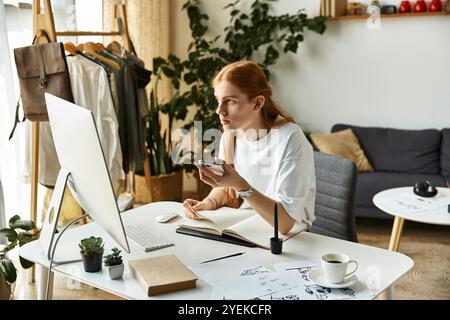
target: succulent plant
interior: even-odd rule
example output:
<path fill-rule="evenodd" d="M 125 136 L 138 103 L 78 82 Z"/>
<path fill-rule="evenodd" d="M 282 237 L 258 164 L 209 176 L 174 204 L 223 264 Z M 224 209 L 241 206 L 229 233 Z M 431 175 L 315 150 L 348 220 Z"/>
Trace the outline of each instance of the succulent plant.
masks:
<path fill-rule="evenodd" d="M 97 254 L 102 253 L 104 249 L 103 250 L 104 243 L 102 238 L 100 237 L 96 237 L 92 236 L 88 238 L 86 238 L 81 240 L 79 246 L 83 255 L 93 255 Z"/>
<path fill-rule="evenodd" d="M 105 256 L 104 259 L 105 266 L 113 266 L 122 264 L 122 257 L 120 254 L 121 252 L 122 251 L 117 248 L 113 248 L 111 254 Z"/>

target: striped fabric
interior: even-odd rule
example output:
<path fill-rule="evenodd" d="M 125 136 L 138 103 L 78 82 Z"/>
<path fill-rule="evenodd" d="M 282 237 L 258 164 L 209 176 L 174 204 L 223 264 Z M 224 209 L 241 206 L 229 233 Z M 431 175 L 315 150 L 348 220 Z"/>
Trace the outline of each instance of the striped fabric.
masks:
<path fill-rule="evenodd" d="M 316 219 L 311 229 L 311 232 L 354 242 L 358 242 L 356 232 L 354 213 L 354 199 L 357 173 L 355 164 L 350 160 L 314 151 L 315 170 L 316 178 L 316 192 L 315 213 Z"/>

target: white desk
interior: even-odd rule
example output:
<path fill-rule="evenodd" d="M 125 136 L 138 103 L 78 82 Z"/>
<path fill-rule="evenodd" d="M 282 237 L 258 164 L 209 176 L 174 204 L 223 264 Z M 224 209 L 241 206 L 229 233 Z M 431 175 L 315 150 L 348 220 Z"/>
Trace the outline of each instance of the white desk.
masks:
<path fill-rule="evenodd" d="M 440 208 L 433 210 L 427 210 L 416 212 L 405 210 L 392 209 L 385 200 L 404 193 L 409 193 L 413 194 L 413 186 L 408 187 L 404 187 L 389 189 L 376 194 L 373 199 L 373 203 L 381 210 L 395 217 L 389 245 L 389 250 L 398 251 L 401 236 L 403 229 L 405 219 L 412 221 L 430 224 L 445 225 L 450 226 L 450 214 L 447 210 L 447 205 L 450 204 L 450 189 L 446 188 L 438 187 L 438 194 L 434 197 L 429 199 L 441 202 L 445 205 Z"/>
<path fill-rule="evenodd" d="M 197 288 L 152 297 L 148 297 L 138 283 L 131 275 L 127 265 L 127 261 L 152 256 L 168 254 L 175 254 L 187 266 L 196 264 L 203 261 L 239 252 L 245 251 L 256 262 L 271 269 L 272 264 L 303 259 L 319 259 L 322 254 L 333 251 L 344 253 L 358 261 L 359 265 L 357 276 L 363 283 L 367 281 L 375 267 L 380 272 L 379 289 L 374 293 L 377 295 L 386 289 L 413 267 L 413 261 L 408 257 L 402 254 L 382 249 L 323 236 L 307 232 L 303 232 L 284 243 L 282 255 L 272 255 L 270 251 L 259 248 L 249 248 L 176 233 L 175 230 L 182 218 L 178 219 L 171 223 L 163 224 L 155 222 L 155 216 L 165 212 L 182 212 L 181 204 L 173 202 L 160 202 L 146 205 L 129 211 L 123 214 L 124 224 L 143 223 L 147 224 L 156 232 L 174 242 L 175 246 L 170 247 L 147 253 L 141 251 L 131 244 L 131 254 L 124 253 L 125 272 L 122 280 L 110 280 L 107 272 L 104 268 L 98 273 L 85 273 L 81 262 L 55 266 L 53 270 L 68 277 L 128 299 L 210 299 L 212 288 L 200 279 L 197 282 Z M 104 232 L 94 222 L 67 231 L 61 238 L 61 242 L 70 242 L 77 246 L 80 239 L 91 236 L 101 236 L 106 243 L 105 248 L 106 252 L 116 245 L 112 238 Z M 49 263 L 36 242 L 30 242 L 19 249 L 21 256 L 42 266 L 44 272 Z M 46 281 L 45 273 L 41 272 L 41 278 L 37 285 L 41 287 L 41 297 Z"/>

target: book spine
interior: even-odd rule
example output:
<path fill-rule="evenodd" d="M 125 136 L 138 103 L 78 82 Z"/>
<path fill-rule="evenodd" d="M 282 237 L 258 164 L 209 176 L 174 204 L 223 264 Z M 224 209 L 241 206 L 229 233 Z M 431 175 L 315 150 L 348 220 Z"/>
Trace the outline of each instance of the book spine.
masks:
<path fill-rule="evenodd" d="M 148 296 L 152 296 L 160 294 L 165 293 L 182 290 L 186 289 L 195 288 L 196 286 L 196 280 L 188 280 L 190 281 L 185 281 L 174 283 L 156 286 L 149 287 L 148 290 Z"/>
<path fill-rule="evenodd" d="M 145 291 L 146 291 L 148 296 L 150 296 L 150 287 L 139 273 L 135 271 L 134 267 L 130 264 L 129 263 L 129 268 L 131 273 L 133 276 L 138 282 L 143 289 Z"/>

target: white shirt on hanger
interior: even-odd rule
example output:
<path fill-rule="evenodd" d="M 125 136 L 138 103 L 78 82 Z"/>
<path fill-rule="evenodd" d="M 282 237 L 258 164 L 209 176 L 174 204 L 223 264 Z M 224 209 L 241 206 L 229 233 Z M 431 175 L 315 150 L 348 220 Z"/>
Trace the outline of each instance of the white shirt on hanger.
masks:
<path fill-rule="evenodd" d="M 311 226 L 315 218 L 314 211 L 316 188 L 313 149 L 300 127 L 293 123 L 287 123 L 279 127 L 271 129 L 266 135 L 258 140 L 250 141 L 246 138 L 242 131 L 238 131 L 235 150 L 234 163 L 236 171 L 254 188 L 268 197 L 280 202 L 288 214 L 297 221 Z M 224 140 L 222 135 L 219 151 L 219 158 L 224 160 Z M 241 205 L 242 209 L 252 208 L 245 200 Z"/>
<path fill-rule="evenodd" d="M 122 164 L 122 152 L 119 137 L 118 128 L 119 128 L 107 75 L 105 70 L 99 65 L 81 56 L 67 56 L 67 60 L 69 71 L 72 92 L 76 104 L 92 111 L 96 125 L 105 159 L 112 181 L 123 180 L 125 177 Z M 49 186 L 54 186 L 60 168 L 50 128 L 49 122 L 41 122 L 39 177 L 39 182 L 44 185 Z"/>

